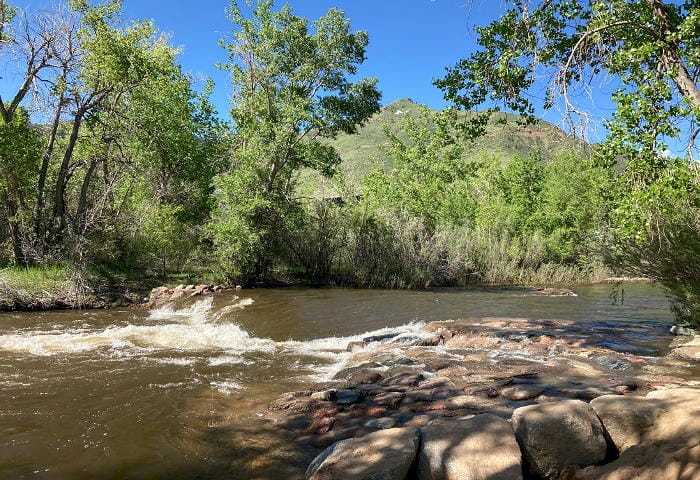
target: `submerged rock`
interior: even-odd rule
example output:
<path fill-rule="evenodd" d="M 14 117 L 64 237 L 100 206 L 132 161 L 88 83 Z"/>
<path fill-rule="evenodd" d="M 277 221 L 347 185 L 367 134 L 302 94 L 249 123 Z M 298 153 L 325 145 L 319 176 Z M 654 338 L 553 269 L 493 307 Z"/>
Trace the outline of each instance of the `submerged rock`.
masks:
<path fill-rule="evenodd" d="M 306 471 L 306 480 L 404 480 L 408 474 L 416 456 L 420 440 L 420 430 L 413 427 L 407 428 L 392 428 L 378 431 L 362 437 L 349 439 L 338 442 L 326 449 L 313 460 Z"/>

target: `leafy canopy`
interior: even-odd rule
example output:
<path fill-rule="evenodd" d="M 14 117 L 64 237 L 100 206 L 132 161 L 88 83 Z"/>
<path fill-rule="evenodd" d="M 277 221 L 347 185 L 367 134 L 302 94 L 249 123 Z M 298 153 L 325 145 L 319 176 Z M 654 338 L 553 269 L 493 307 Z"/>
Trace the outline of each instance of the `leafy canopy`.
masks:
<path fill-rule="evenodd" d="M 261 276 L 269 265 L 271 256 L 278 254 L 291 222 L 298 222 L 301 214 L 298 202 L 293 196 L 297 171 L 305 166 L 331 176 L 340 161 L 338 153 L 321 139 L 331 138 L 341 132 L 352 133 L 379 108 L 380 94 L 376 87 L 376 79 L 349 80 L 364 60 L 368 37 L 365 32 L 351 32 L 349 21 L 340 10 L 331 9 L 309 27 L 308 21 L 295 15 L 288 5 L 274 11 L 271 0 L 246 3 L 246 9 L 233 0 L 228 11 L 234 30 L 231 40 L 221 44 L 228 52 L 230 62 L 221 66 L 232 73 L 233 89 L 231 116 L 235 129 L 230 171 L 218 178 L 220 212 L 212 226 L 224 268 L 232 276 Z"/>

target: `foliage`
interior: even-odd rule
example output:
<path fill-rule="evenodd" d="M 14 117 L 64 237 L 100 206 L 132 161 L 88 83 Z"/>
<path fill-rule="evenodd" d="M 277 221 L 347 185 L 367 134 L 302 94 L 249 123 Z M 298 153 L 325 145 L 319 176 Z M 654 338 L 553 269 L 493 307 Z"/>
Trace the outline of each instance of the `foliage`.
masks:
<path fill-rule="evenodd" d="M 674 221 L 666 217 L 672 202 L 688 203 L 689 167 L 680 165 L 666 153 L 670 142 L 688 141 L 689 160 L 695 151 L 696 124 L 700 115 L 700 91 L 696 82 L 700 60 L 698 20 L 700 9 L 696 1 L 665 2 L 661 0 L 618 0 L 613 2 L 560 0 L 508 1 L 509 8 L 499 19 L 477 30 L 480 49 L 448 70 L 444 78 L 436 82 L 447 98 L 461 108 L 487 107 L 487 112 L 472 119 L 467 129 L 479 135 L 484 115 L 501 108 L 522 114 L 530 121 L 537 109 L 561 108 L 573 132 L 585 133 L 588 127 L 585 107 L 576 102 L 576 98 L 589 98 L 585 94 L 592 83 L 605 81 L 615 89 L 610 98 L 618 107 L 606 122 L 607 136 L 596 152 L 596 161 L 612 170 L 622 162 L 623 166 L 614 186 L 605 195 L 615 213 L 610 217 L 618 251 L 648 252 L 649 256 L 621 255 L 631 263 L 617 264 L 628 271 L 656 271 L 655 278 L 684 302 L 682 309 L 688 312 L 697 311 L 697 296 L 686 294 L 699 279 L 674 270 L 696 242 L 692 240 L 693 229 L 686 229 L 684 247 L 677 243 L 667 259 L 650 253 L 663 238 L 675 238 L 676 233 L 657 229 L 649 232 L 650 223 L 665 228 L 674 228 Z M 546 98 L 542 103 L 535 92 L 547 88 Z M 676 254 L 679 261 L 670 261 Z"/>
<path fill-rule="evenodd" d="M 370 203 L 383 204 L 388 208 L 406 212 L 408 215 L 421 218 L 428 228 L 434 228 L 439 222 L 461 223 L 470 217 L 474 208 L 467 184 L 475 165 L 463 158 L 463 146 L 453 141 L 449 111 L 435 116 L 423 106 L 419 117 L 406 116 L 401 123 L 399 132 L 395 133 L 387 128 L 385 132 L 389 145 L 384 151 L 392 159 L 393 167 L 390 171 L 376 170 L 364 178 L 365 189 L 364 193 Z"/>
<path fill-rule="evenodd" d="M 232 1 L 228 12 L 235 27 L 232 41 L 224 44 L 231 62 L 222 66 L 231 72 L 234 88 L 231 116 L 236 129 L 230 169 L 217 180 L 219 209 L 211 226 L 214 241 L 227 277 L 264 278 L 283 249 L 290 228 L 298 222 L 299 209 L 293 194 L 296 174 L 303 167 L 316 170 L 327 176 L 333 173 L 340 160 L 336 151 L 320 139 L 332 138 L 340 132 L 351 133 L 380 107 L 376 79 L 363 79 L 353 83 L 348 79 L 363 61 L 368 38 L 365 32 L 351 32 L 349 22 L 340 10 L 332 9 L 314 23 L 311 32 L 307 20 L 293 14 L 289 5 L 273 12 L 273 1 L 259 0 L 253 8 L 251 19 L 246 17 L 236 1 Z"/>
<path fill-rule="evenodd" d="M 11 23 L 3 23 L 5 48 L 0 52 L 7 69 L 21 78 L 13 96 L 0 99 L 0 114 L 5 144 L 16 137 L 11 156 L 3 154 L 3 165 L 9 167 L 2 181 L 13 182 L 12 195 L 0 198 L 8 220 L 0 226 L 13 249 L 14 264 L 43 263 L 66 260 L 79 263 L 124 261 L 135 266 L 133 258 L 149 258 L 143 254 L 158 245 L 170 249 L 176 240 L 173 231 L 193 231 L 209 213 L 212 177 L 222 169 L 224 127 L 206 98 L 210 85 L 200 94 L 196 93 L 189 76 L 183 74 L 176 60 L 177 52 L 149 21 L 124 22 L 121 18 L 121 1 L 115 0 L 94 4 L 81 0 L 73 0 L 67 7 L 16 16 Z M 29 126 L 28 119 L 43 121 L 41 125 Z M 160 267 L 167 251 L 156 255 Z M 137 267 L 148 270 L 149 260 Z M 77 265 L 76 269 L 81 272 L 86 265 Z"/>

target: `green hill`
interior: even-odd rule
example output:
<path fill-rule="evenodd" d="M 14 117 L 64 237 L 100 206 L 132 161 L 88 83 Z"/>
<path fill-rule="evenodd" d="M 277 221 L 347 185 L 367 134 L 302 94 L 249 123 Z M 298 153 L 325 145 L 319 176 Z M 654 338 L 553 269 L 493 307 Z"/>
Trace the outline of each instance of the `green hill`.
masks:
<path fill-rule="evenodd" d="M 575 148 L 582 148 L 586 144 L 569 136 L 556 126 L 542 120 L 533 125 L 523 126 L 517 125 L 517 116 L 505 113 L 493 114 L 489 122 L 486 135 L 478 139 L 475 144 L 467 149 L 466 156 L 476 157 L 483 153 L 488 153 L 502 162 L 506 162 L 517 155 L 527 155 L 533 152 L 539 152 L 544 160 L 557 153 Z M 393 131 L 398 131 L 401 120 L 406 116 L 417 116 L 419 112 L 419 105 L 409 99 L 401 99 L 385 106 L 376 114 L 354 135 L 341 134 L 330 142 L 339 153 L 342 159 L 341 169 L 351 190 L 355 192 L 363 176 L 373 169 L 380 168 L 391 169 L 392 160 L 381 149 L 388 144 L 382 128 L 385 124 Z M 334 181 L 325 181 L 307 173 L 302 175 L 302 184 L 308 192 L 314 196 L 331 196 L 337 194 Z"/>

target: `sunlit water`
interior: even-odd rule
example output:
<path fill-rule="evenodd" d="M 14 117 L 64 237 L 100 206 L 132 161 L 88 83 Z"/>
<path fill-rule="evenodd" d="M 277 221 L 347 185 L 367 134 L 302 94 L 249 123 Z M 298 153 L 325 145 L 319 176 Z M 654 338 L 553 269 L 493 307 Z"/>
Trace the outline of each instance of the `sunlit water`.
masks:
<path fill-rule="evenodd" d="M 523 289 L 395 291 L 320 289 L 251 290 L 203 298 L 175 309 L 167 306 L 151 311 L 138 310 L 74 311 L 0 315 L 0 478 L 75 479 L 136 479 L 291 478 L 273 464 L 275 443 L 264 439 L 274 435 L 274 426 L 265 420 L 265 404 L 282 392 L 296 389 L 305 384 L 329 379 L 350 360 L 345 345 L 368 335 L 391 331 L 413 334 L 424 322 L 454 318 L 497 316 L 570 319 L 580 323 L 614 328 L 653 323 L 661 333 L 671 319 L 667 301 L 659 291 L 647 285 L 627 285 L 623 304 L 614 306 L 609 297 L 612 286 L 580 287 L 577 297 L 550 297 L 535 295 Z"/>

